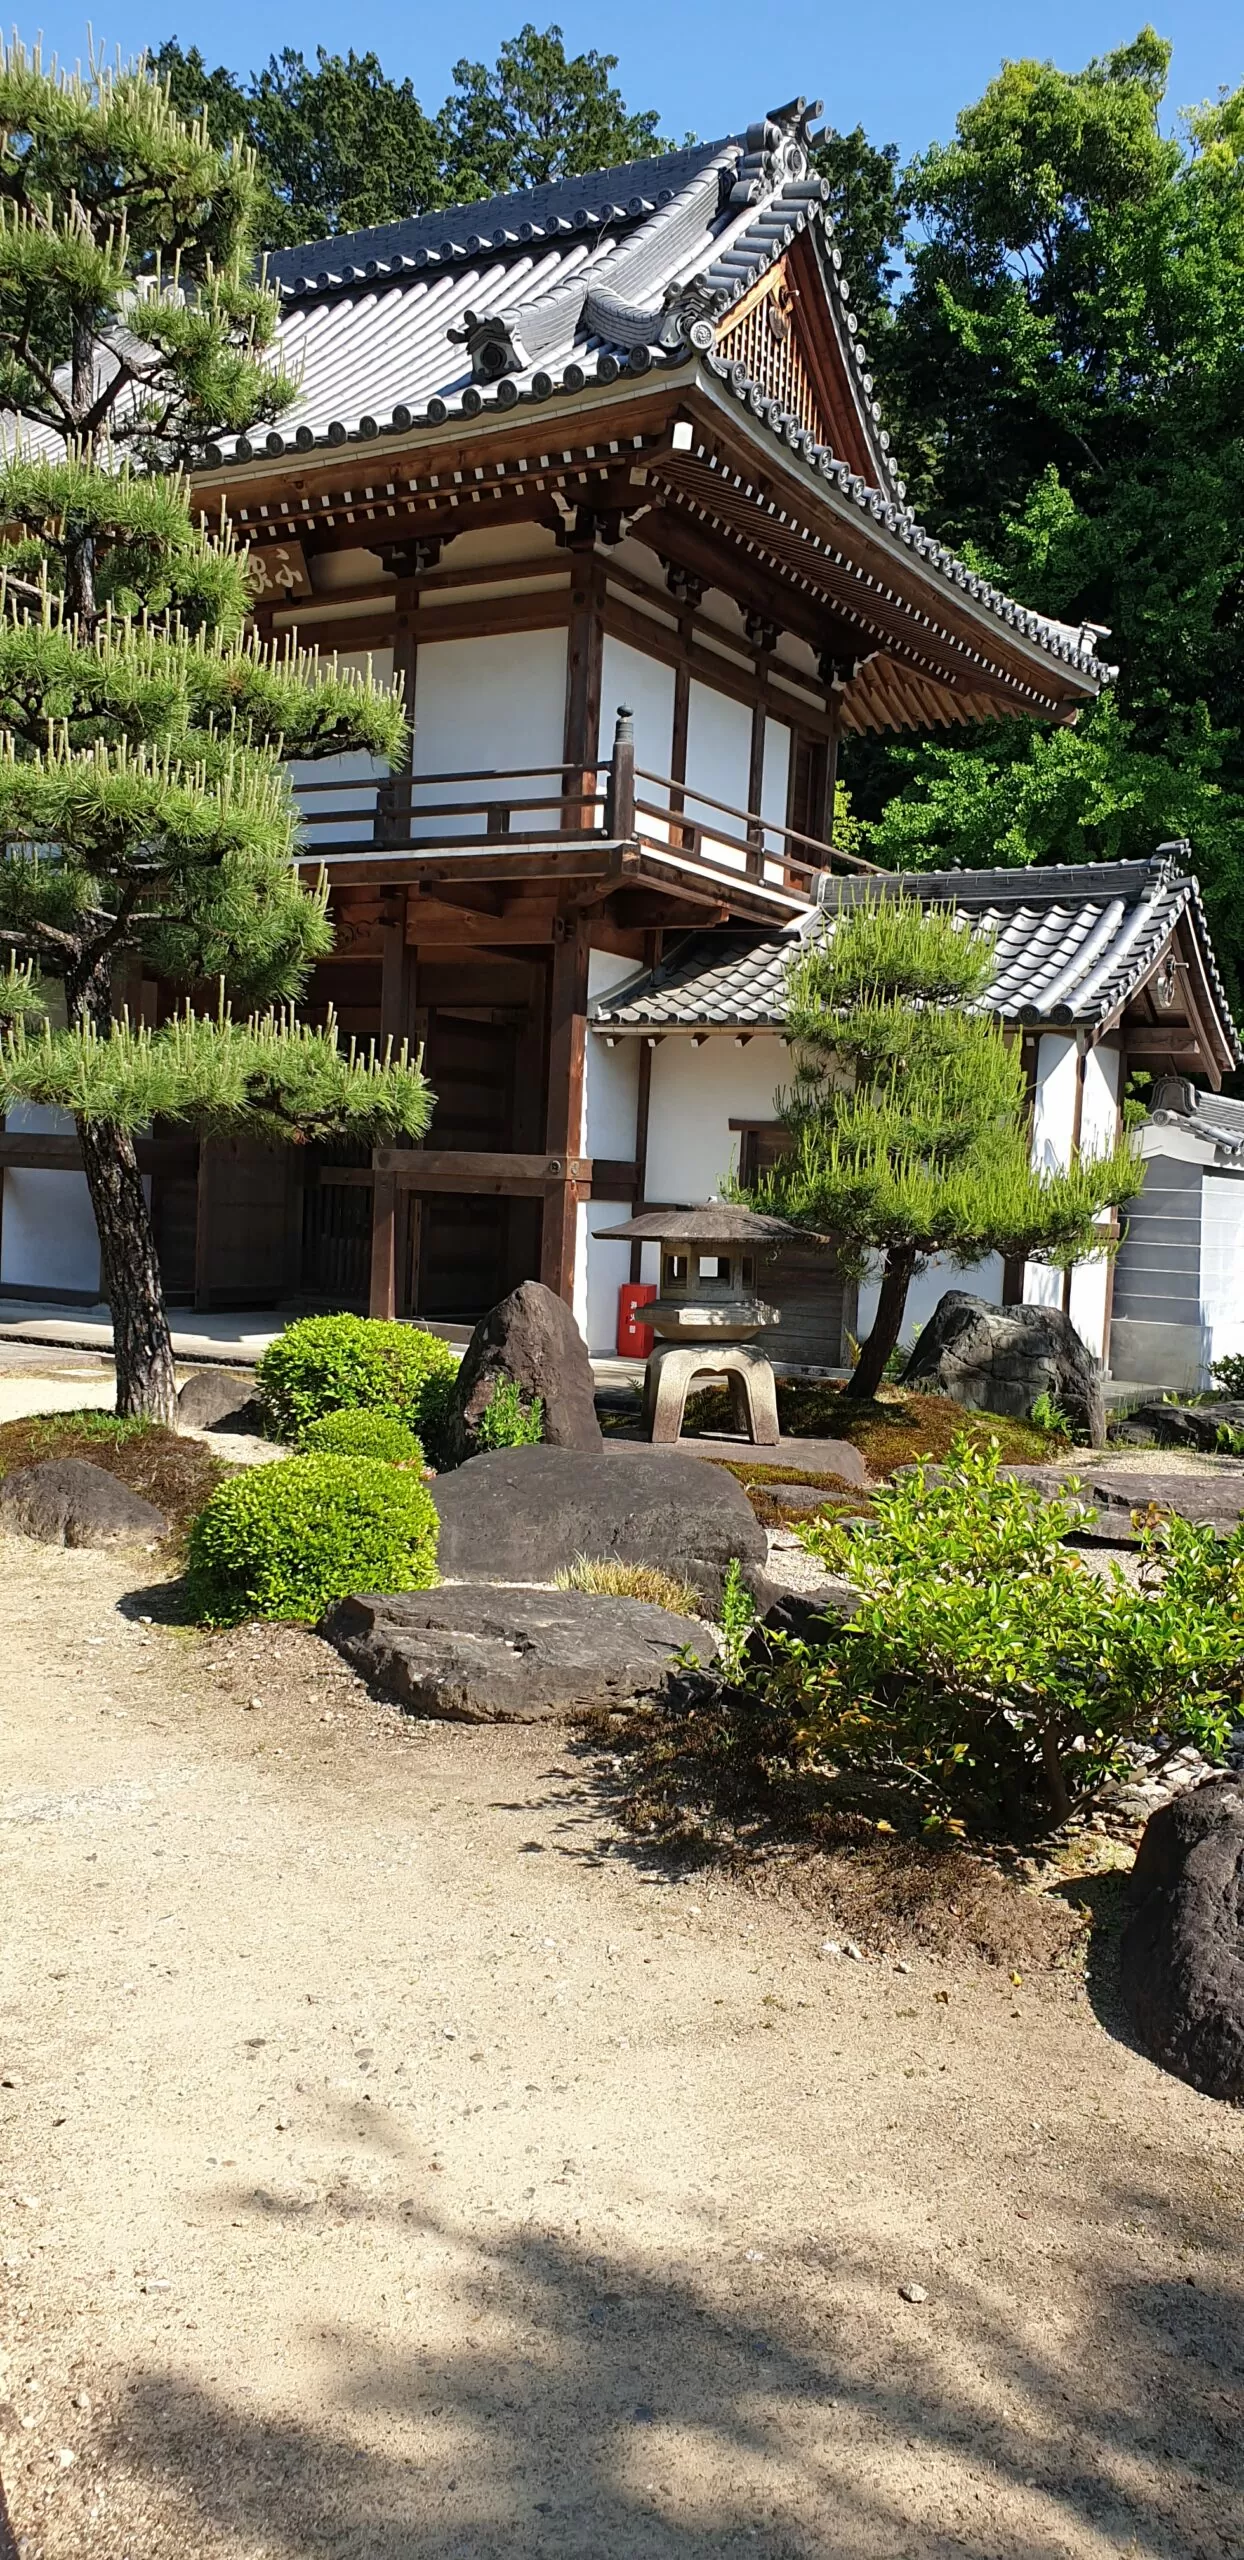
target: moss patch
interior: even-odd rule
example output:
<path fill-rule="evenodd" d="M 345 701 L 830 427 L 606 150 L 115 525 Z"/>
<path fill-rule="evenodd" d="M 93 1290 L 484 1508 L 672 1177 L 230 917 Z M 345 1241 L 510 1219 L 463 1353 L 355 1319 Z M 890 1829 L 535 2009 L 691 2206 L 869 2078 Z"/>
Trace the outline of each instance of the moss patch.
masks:
<path fill-rule="evenodd" d="M 103 1469 L 162 1512 L 179 1542 L 217 1485 L 231 1472 L 203 1443 L 158 1425 L 85 1409 L 60 1413 L 25 1416 L 0 1426 L 0 1476 L 49 1459 L 78 1458 Z"/>
<path fill-rule="evenodd" d="M 885 1388 L 876 1400 L 859 1400 L 846 1396 L 838 1382 L 778 1382 L 779 1425 L 785 1437 L 845 1439 L 857 1448 L 873 1476 L 879 1479 L 918 1459 L 943 1460 L 955 1435 L 966 1432 L 973 1445 L 983 1446 L 996 1437 L 1005 1463 L 1040 1463 L 1065 1456 L 1067 1444 L 1062 1435 L 1044 1431 L 1035 1424 L 1000 1415 L 968 1411 L 948 1397 Z M 689 1400 L 684 1430 L 689 1438 L 720 1427 L 726 1407 L 723 1392 L 709 1387 Z M 770 1480 L 819 1482 L 820 1478 L 799 1479 L 790 1468 L 777 1470 Z"/>

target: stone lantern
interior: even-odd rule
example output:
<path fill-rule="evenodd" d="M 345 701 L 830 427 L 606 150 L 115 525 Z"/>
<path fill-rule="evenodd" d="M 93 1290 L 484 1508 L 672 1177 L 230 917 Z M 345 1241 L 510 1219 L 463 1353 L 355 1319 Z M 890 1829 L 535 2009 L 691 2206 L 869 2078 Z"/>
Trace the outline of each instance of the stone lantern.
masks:
<path fill-rule="evenodd" d="M 661 1269 L 659 1297 L 643 1307 L 643 1320 L 658 1337 L 646 1366 L 643 1421 L 651 1441 L 669 1443 L 679 1439 L 688 1392 L 697 1377 L 725 1378 L 736 1431 L 756 1444 L 775 1444 L 780 1439 L 772 1363 L 754 1337 L 781 1321 L 779 1311 L 765 1303 L 758 1290 L 758 1264 L 785 1243 L 800 1241 L 799 1231 L 777 1218 L 715 1201 L 703 1207 L 649 1211 L 604 1234 L 614 1238 L 661 1243 Z"/>

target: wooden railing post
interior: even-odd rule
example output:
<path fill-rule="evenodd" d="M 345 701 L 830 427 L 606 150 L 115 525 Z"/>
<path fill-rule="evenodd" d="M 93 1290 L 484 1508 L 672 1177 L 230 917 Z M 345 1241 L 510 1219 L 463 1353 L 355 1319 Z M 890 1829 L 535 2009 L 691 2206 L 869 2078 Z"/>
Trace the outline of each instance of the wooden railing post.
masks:
<path fill-rule="evenodd" d="M 613 840 L 629 840 L 635 834 L 635 758 L 633 714 L 628 706 L 618 706 L 606 804 L 606 833 Z"/>

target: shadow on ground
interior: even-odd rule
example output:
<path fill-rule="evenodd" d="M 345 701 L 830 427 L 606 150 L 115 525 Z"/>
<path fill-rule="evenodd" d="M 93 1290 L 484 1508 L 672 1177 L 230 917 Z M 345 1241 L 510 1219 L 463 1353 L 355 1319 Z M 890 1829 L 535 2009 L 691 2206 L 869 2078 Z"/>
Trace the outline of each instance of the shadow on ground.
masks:
<path fill-rule="evenodd" d="M 1050 2555 L 1128 2552 L 1138 2560 L 1225 2560 L 1244 2551 L 1238 2414 L 1244 2305 L 1238 2259 L 1204 2216 L 1194 2232 L 1171 2215 L 1150 2161 L 1150 2184 L 1094 2199 L 1079 2266 L 1033 2280 L 1058 2306 L 1050 2326 L 985 2271 L 931 2281 L 929 2303 L 906 2307 L 868 2249 L 792 2239 L 789 2285 L 771 2264 L 762 2308 L 753 2270 L 713 2256 L 692 2274 L 594 2255 L 566 2235 L 534 2230 L 485 2243 L 407 2204 L 394 2212 L 409 2240 L 413 2284 L 424 2245 L 429 2298 L 451 2253 L 456 2342 L 450 2353 L 418 2340 L 417 2290 L 408 2342 L 342 2322 L 313 2336 L 321 2421 L 268 2420 L 165 2372 L 135 2382 L 112 2459 L 181 2512 L 193 2548 L 359 2560 L 479 2560 L 550 2553 L 602 2560 L 703 2560 L 759 2550 L 770 2560 L 1050 2560 Z M 267 2192 L 228 2199 L 271 2225 L 285 2207 Z M 1189 2247 L 1197 2250 L 1196 2280 L 1176 2272 Z"/>

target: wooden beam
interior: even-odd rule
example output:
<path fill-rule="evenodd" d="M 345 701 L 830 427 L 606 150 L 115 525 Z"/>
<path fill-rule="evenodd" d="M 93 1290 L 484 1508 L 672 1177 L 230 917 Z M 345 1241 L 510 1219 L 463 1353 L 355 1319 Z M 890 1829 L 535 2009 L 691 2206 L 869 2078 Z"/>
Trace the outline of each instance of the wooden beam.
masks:
<path fill-rule="evenodd" d="M 570 596 L 563 748 L 566 792 L 580 791 L 584 798 L 567 803 L 562 823 L 568 832 L 581 833 L 593 826 L 596 813 L 590 797 L 595 791 L 600 741 L 603 643 L 603 564 L 595 555 L 576 557 Z"/>
<path fill-rule="evenodd" d="M 582 1140 L 589 962 L 588 930 L 582 919 L 575 919 L 554 951 L 550 976 L 550 1011 L 545 1145 L 550 1159 L 560 1159 L 567 1169 L 558 1188 L 546 1197 L 542 1222 L 540 1279 L 569 1304 L 573 1300 L 577 1219 L 575 1183 L 568 1168 L 578 1155 Z"/>
<path fill-rule="evenodd" d="M 3 1131 L 0 1135 L 0 1168 L 31 1170 L 82 1171 L 82 1156 L 77 1136 Z M 139 1138 L 134 1142 L 141 1172 L 178 1175 L 197 1171 L 200 1150 L 197 1138 L 155 1140 Z"/>
<path fill-rule="evenodd" d="M 370 1317 L 392 1321 L 396 1314 L 396 1268 L 397 1184 L 394 1178 L 377 1172 L 374 1178 L 371 1242 L 369 1313 Z"/>

